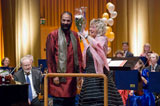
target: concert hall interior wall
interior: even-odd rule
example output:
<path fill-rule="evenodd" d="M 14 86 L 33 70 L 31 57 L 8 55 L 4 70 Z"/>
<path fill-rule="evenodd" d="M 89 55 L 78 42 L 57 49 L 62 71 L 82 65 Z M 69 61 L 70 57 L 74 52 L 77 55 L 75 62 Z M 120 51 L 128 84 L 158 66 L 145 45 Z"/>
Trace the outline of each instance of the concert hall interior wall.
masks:
<path fill-rule="evenodd" d="M 87 23 L 86 30 L 89 26 L 89 21 L 94 18 L 101 18 L 103 13 L 106 12 L 106 3 L 111 2 L 115 5 L 118 15 L 116 19 L 114 20 L 114 24 L 112 28 L 115 35 L 115 40 L 111 44 L 112 51 L 108 56 L 112 56 L 116 51 L 122 48 L 121 43 L 125 41 L 129 42 L 129 47 L 131 52 L 138 56 L 143 50 L 143 45 L 147 42 L 151 44 L 152 50 L 160 54 L 159 44 L 158 43 L 160 38 L 159 33 L 160 35 L 160 12 L 159 14 L 160 8 L 160 0 L 1 0 L 1 7 L 2 13 L 0 17 L 0 24 L 2 24 L 2 28 L 0 28 L 0 42 L 1 50 L 0 59 L 5 56 L 9 57 L 11 61 L 11 65 L 15 66 L 19 61 L 19 60 L 23 55 L 30 54 L 34 56 L 34 64 L 37 65 L 38 58 L 46 58 L 45 51 L 45 45 L 47 36 L 51 31 L 60 27 L 60 15 L 63 11 L 67 11 L 71 12 L 74 17 L 75 8 L 79 8 L 79 7 L 83 6 L 87 7 L 87 13 L 86 15 L 87 19 Z M 40 25 L 40 18 L 44 18 L 46 20 L 44 25 Z M 75 25 L 74 18 L 73 16 L 73 20 L 72 29 L 77 31 Z"/>

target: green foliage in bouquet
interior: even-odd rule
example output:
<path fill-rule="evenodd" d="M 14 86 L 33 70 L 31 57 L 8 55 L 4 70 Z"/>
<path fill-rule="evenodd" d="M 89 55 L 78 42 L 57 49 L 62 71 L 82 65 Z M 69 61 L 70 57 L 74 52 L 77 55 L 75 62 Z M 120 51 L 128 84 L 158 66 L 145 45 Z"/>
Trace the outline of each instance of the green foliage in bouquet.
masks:
<path fill-rule="evenodd" d="M 79 18 L 76 18 L 75 20 L 76 26 L 79 32 L 81 32 L 83 28 L 83 26 L 85 23 L 85 21 L 83 17 Z"/>

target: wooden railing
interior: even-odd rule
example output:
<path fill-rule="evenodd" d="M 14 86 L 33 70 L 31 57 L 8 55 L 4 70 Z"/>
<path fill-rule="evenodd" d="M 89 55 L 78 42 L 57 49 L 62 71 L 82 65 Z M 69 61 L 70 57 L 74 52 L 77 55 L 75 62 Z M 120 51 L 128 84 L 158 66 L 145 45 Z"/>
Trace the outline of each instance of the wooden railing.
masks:
<path fill-rule="evenodd" d="M 107 90 L 108 92 L 108 88 L 107 85 L 108 87 L 107 79 L 106 75 L 102 74 L 88 74 L 84 73 L 86 74 L 78 73 L 49 73 L 45 75 L 44 84 L 44 106 L 48 106 L 48 78 L 51 77 L 99 77 L 104 79 L 104 106 L 108 106 L 108 93 Z"/>

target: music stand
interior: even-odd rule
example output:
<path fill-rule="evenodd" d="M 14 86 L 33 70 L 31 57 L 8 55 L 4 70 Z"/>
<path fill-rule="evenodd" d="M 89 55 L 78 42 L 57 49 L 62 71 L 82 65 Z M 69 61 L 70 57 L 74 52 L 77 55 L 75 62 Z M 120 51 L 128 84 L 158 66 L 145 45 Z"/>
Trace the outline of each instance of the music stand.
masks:
<path fill-rule="evenodd" d="M 0 67 L 1 70 L 10 70 L 10 68 L 8 67 Z"/>
<path fill-rule="evenodd" d="M 127 60 L 127 62 L 121 67 L 114 66 L 110 66 L 108 67 L 112 70 L 132 70 L 133 69 L 135 65 L 138 61 L 140 58 L 138 57 L 126 57 L 128 58 L 124 57 L 126 58 L 122 57 L 123 58 L 117 57 L 113 57 L 112 56 L 111 61 L 122 60 Z"/>
<path fill-rule="evenodd" d="M 117 89 L 130 90 L 137 90 L 138 88 L 138 70 L 134 70 L 122 71 L 118 71 L 118 69 L 115 73 L 115 82 Z"/>
<path fill-rule="evenodd" d="M 41 69 L 41 70 L 44 74 L 44 70 L 47 69 L 47 64 L 46 59 L 38 59 L 38 65 Z"/>
<path fill-rule="evenodd" d="M 112 60 L 110 61 L 123 60 L 127 60 L 127 62 L 122 66 L 117 67 L 116 64 L 114 67 L 113 65 L 108 67 L 112 70 L 113 70 L 114 74 L 113 72 L 113 77 L 115 81 L 116 86 L 118 89 L 129 90 L 137 90 L 142 88 L 139 88 L 139 83 L 138 85 L 139 79 L 139 72 L 137 70 L 133 70 L 134 67 L 137 62 L 139 61 L 140 57 L 129 57 L 125 58 L 127 57 L 123 58 L 125 57 L 121 58 L 114 57 L 110 59 Z"/>
<path fill-rule="evenodd" d="M 149 91 L 152 92 L 160 93 L 160 72 L 149 72 L 149 81 L 148 88 L 149 86 Z"/>
<path fill-rule="evenodd" d="M 147 63 L 148 59 L 146 57 L 142 56 L 140 58 L 146 67 L 148 64 Z"/>

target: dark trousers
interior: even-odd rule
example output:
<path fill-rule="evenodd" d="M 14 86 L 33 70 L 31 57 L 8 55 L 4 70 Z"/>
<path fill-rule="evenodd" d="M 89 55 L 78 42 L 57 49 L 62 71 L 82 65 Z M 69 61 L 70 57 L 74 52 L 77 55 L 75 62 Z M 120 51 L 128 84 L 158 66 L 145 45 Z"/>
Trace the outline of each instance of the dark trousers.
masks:
<path fill-rule="evenodd" d="M 44 102 L 43 101 L 41 102 L 38 98 L 37 96 L 36 98 L 34 98 L 31 102 L 31 106 L 44 106 Z"/>
<path fill-rule="evenodd" d="M 53 106 L 75 106 L 75 97 L 61 98 L 63 97 L 53 97 Z"/>

